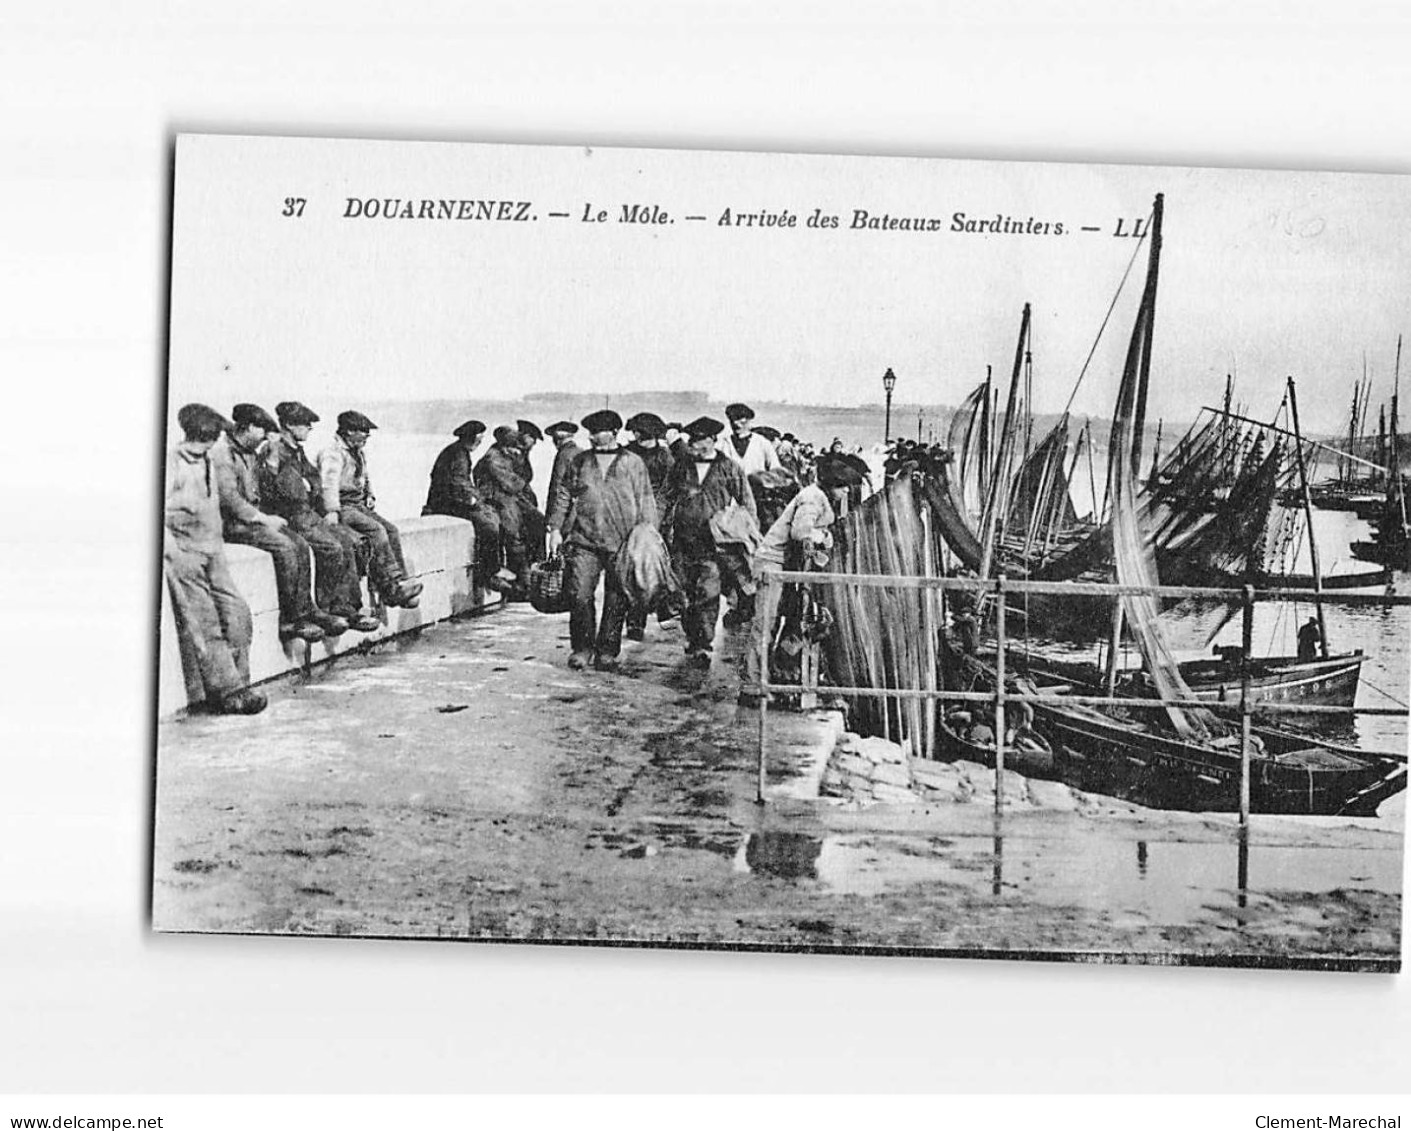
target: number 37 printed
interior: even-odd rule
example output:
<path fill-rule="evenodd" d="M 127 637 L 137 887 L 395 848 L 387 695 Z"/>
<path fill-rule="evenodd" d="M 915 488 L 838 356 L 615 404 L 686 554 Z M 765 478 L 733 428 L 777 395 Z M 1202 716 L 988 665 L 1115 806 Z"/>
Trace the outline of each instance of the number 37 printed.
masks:
<path fill-rule="evenodd" d="M 306 202 L 306 198 L 285 197 L 284 202 L 284 208 L 282 214 L 285 217 L 301 217 L 303 213 Z"/>

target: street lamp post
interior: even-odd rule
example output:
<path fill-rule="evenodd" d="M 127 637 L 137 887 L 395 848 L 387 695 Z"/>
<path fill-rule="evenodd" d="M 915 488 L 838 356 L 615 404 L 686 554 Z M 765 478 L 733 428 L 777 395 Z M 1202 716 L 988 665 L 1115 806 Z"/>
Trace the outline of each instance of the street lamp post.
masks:
<path fill-rule="evenodd" d="M 918 408 L 917 425 L 917 443 L 920 444 L 922 440 L 922 429 L 924 414 L 924 407 Z"/>
<path fill-rule="evenodd" d="M 892 395 L 897 379 L 892 369 L 888 367 L 883 377 L 883 382 L 886 398 L 886 409 L 884 442 L 890 442 L 890 424 Z"/>

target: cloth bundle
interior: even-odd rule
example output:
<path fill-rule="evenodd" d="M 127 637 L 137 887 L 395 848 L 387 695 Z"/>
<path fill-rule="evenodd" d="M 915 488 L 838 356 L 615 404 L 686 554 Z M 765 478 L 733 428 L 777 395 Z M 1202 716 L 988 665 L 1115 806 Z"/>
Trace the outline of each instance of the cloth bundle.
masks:
<path fill-rule="evenodd" d="M 617 554 L 614 565 L 618 582 L 635 607 L 650 609 L 661 599 L 679 591 L 680 586 L 672 568 L 666 545 L 655 527 L 647 522 L 633 527 Z"/>

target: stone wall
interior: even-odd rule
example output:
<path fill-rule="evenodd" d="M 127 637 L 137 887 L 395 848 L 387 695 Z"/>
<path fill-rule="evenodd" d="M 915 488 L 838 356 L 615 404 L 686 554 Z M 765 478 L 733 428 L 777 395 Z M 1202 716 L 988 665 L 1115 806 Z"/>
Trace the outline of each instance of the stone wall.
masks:
<path fill-rule="evenodd" d="M 820 794 L 863 807 L 879 804 L 903 805 L 924 802 L 974 803 L 993 809 L 995 796 L 995 769 L 968 761 L 946 762 L 909 758 L 901 746 L 881 738 L 865 738 L 848 731 L 840 736 L 820 780 Z M 1007 768 L 1002 779 L 1005 809 L 1042 809 L 1066 811 L 1090 811 L 1105 805 L 1123 810 L 1131 808 L 1127 803 L 1096 799 L 1059 782 L 1027 778 Z"/>
<path fill-rule="evenodd" d="M 255 627 L 250 659 L 251 681 L 257 684 L 310 664 L 318 665 L 364 644 L 412 631 L 434 622 L 493 606 L 501 597 L 472 587 L 471 569 L 474 558 L 474 528 L 469 521 L 441 515 L 397 522 L 409 574 L 424 584 L 417 609 L 380 608 L 382 627 L 371 633 L 350 632 L 311 645 L 301 640 L 281 641 L 278 633 L 279 609 L 271 555 L 249 546 L 227 545 L 226 553 L 235 582 L 250 607 Z M 174 621 L 166 585 L 162 585 L 158 686 L 158 716 L 167 717 L 188 706 Z"/>

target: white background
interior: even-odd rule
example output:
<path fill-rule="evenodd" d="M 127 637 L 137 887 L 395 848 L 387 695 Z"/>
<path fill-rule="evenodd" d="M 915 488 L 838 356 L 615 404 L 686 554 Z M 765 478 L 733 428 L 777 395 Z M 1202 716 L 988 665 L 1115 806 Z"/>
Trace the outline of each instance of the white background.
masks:
<path fill-rule="evenodd" d="M 0 1092 L 575 1089 L 743 1089 L 1375 1092 L 1404 1086 L 1411 1044 L 1408 977 L 249 938 L 156 938 L 146 928 L 158 456 L 163 372 L 170 136 L 178 130 L 1165 163 L 1407 172 L 1411 143 L 1408 15 L 1400 4 L 1177 3 L 1136 8 L 1125 3 L 825 4 L 380 4 L 316 3 L 8 5 L 0 19 L 0 354 L 5 428 L 0 467 L 4 632 L 0 765 Z"/>

